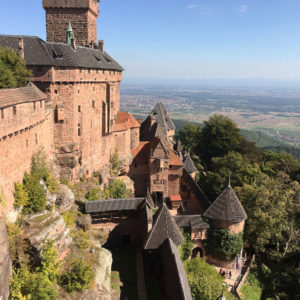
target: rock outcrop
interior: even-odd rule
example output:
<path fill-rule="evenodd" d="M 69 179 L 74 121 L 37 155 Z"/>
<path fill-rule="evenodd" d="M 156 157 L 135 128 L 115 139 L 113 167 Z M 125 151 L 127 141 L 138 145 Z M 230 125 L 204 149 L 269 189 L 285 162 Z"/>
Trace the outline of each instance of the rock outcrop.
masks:
<path fill-rule="evenodd" d="M 1 208 L 0 206 L 0 300 L 7 300 L 9 295 L 9 276 L 10 278 L 12 272 L 11 263 L 9 255 L 9 251 L 6 226 L 2 215 Z M 1 202 L 0 205 L 1 207 Z"/>
<path fill-rule="evenodd" d="M 53 212 L 45 211 L 39 213 L 28 215 L 24 218 L 22 224 L 21 229 L 23 233 L 24 238 L 29 240 L 30 244 L 39 251 L 43 245 L 43 241 L 48 239 L 50 240 L 54 240 L 56 248 L 58 251 L 60 258 L 64 257 L 64 256 L 68 251 L 69 246 L 71 245 L 72 241 L 69 230 L 63 218 L 59 214 L 58 212 Z"/>
<path fill-rule="evenodd" d="M 59 207 L 59 212 L 62 213 L 63 213 L 71 209 L 75 203 L 75 199 L 74 195 L 72 191 L 67 185 L 61 184 L 60 183 L 58 193 L 57 191 L 56 203 Z"/>

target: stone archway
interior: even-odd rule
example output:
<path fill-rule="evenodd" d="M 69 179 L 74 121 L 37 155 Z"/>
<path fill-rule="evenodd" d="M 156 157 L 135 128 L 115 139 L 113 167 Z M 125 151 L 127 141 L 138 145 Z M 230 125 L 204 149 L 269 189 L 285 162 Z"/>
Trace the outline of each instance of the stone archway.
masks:
<path fill-rule="evenodd" d="M 200 247 L 196 247 L 198 248 L 194 248 L 192 251 L 192 258 L 196 258 L 199 252 L 201 258 L 205 257 L 204 256 L 204 252 L 202 248 Z"/>

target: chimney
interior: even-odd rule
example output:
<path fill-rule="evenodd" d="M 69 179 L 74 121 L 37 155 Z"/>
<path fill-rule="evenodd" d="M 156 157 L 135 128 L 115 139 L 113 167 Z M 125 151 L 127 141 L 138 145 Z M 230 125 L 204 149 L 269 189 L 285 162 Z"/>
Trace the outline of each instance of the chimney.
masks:
<path fill-rule="evenodd" d="M 19 47 L 18 51 L 18 55 L 23 59 L 24 59 L 24 41 L 22 37 L 19 37 L 18 42 L 18 47 Z"/>
<path fill-rule="evenodd" d="M 76 39 L 73 37 L 71 40 L 71 45 L 74 51 L 75 49 L 76 51 Z"/>
<path fill-rule="evenodd" d="M 101 52 L 104 53 L 104 40 L 99 40 L 98 43 L 98 47 Z"/>

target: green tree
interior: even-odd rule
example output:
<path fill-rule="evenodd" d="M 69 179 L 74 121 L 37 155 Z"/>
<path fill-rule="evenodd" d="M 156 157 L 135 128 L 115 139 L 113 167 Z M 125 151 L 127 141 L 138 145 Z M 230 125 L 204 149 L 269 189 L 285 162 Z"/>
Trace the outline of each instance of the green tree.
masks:
<path fill-rule="evenodd" d="M 126 185 L 123 181 L 116 179 L 113 183 L 109 185 L 108 189 L 109 189 L 110 198 L 118 199 L 125 198 L 126 196 Z"/>
<path fill-rule="evenodd" d="M 26 85 L 31 75 L 30 71 L 26 69 L 25 61 L 11 49 L 5 48 L 0 47 L 0 88 L 14 88 Z"/>
<path fill-rule="evenodd" d="M 72 264 L 71 270 L 69 272 L 65 273 L 61 276 L 61 285 L 65 288 L 67 292 L 71 293 L 77 291 L 77 292 L 81 292 L 89 288 L 95 277 L 95 275 L 93 271 L 91 266 L 86 263 L 82 261 L 74 261 Z"/>
<path fill-rule="evenodd" d="M 188 124 L 181 129 L 176 136 L 176 139 L 181 141 L 182 145 L 183 145 L 184 149 L 194 155 L 196 147 L 199 142 L 201 135 L 201 127 L 194 124 Z"/>
<path fill-rule="evenodd" d="M 24 185 L 29 197 L 29 201 L 28 203 L 23 209 L 25 213 L 33 213 L 45 210 L 46 206 L 46 196 L 43 188 L 40 183 L 40 179 L 34 175 L 25 173 L 24 178 Z"/>
<path fill-rule="evenodd" d="M 15 199 L 14 204 L 16 207 L 20 207 L 27 206 L 29 203 L 29 196 L 27 191 L 22 183 L 16 182 L 14 185 L 15 189 L 14 196 Z"/>
<path fill-rule="evenodd" d="M 218 273 L 214 267 L 206 263 L 204 259 L 197 258 L 185 261 L 185 267 L 189 284 L 191 291 L 193 300 L 216 300 L 222 293 L 222 287 L 223 279 Z M 233 300 L 236 298 L 227 291 L 226 290 L 225 295 L 227 300 Z"/>
<path fill-rule="evenodd" d="M 43 248 L 42 252 L 40 256 L 41 262 L 41 266 L 38 270 L 52 282 L 55 282 L 59 274 L 60 263 L 58 259 L 58 253 L 55 247 L 54 246 L 54 241 L 48 240 L 45 244 Z"/>
<path fill-rule="evenodd" d="M 230 152 L 237 150 L 241 142 L 242 137 L 238 128 L 236 124 L 229 118 L 225 116 L 221 115 L 215 115 L 211 117 L 210 116 L 209 120 L 204 122 L 204 127 L 202 128 L 200 141 L 197 146 L 197 151 L 198 155 L 202 158 L 203 165 L 209 168 L 213 157 L 220 157 L 224 156 Z"/>

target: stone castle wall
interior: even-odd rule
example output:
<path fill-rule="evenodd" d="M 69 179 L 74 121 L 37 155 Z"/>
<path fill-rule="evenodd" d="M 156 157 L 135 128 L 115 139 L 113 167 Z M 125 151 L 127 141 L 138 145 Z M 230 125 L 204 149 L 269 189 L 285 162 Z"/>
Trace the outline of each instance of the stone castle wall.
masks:
<path fill-rule="evenodd" d="M 14 182 L 21 182 L 25 171 L 30 171 L 31 157 L 42 146 L 51 159 L 54 151 L 53 134 L 53 117 L 52 112 L 45 100 L 42 101 L 30 102 L 15 105 L 15 115 L 13 105 L 2 109 L 2 113 L 3 119 L 0 115 L 0 126 L 1 130 L 0 147 L 0 187 L 4 196 L 5 201 L 4 208 L 6 213 L 11 212 L 13 208 L 13 202 Z"/>

